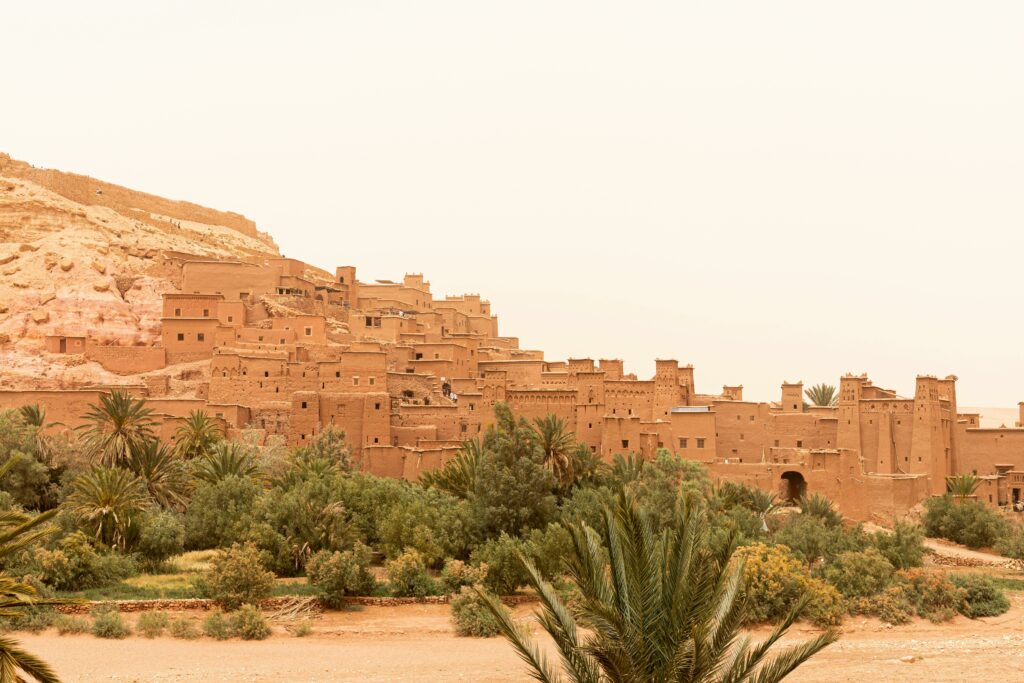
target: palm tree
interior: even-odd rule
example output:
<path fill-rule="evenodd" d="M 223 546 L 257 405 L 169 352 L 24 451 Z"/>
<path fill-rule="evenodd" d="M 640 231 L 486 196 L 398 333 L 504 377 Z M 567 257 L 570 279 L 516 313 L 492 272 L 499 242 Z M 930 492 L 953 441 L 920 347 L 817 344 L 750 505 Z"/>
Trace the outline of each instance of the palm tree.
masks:
<path fill-rule="evenodd" d="M 576 608 L 570 612 L 552 586 L 544 580 L 532 562 L 522 558 L 543 608 L 538 621 L 554 642 L 563 670 L 575 683 L 721 682 L 775 683 L 839 637 L 834 629 L 768 656 L 798 616 L 806 599 L 765 639 L 755 644 L 741 630 L 747 612 L 743 594 L 743 562 L 731 561 L 735 542 L 717 548 L 710 543 L 706 511 L 696 495 L 687 496 L 672 526 L 659 533 L 649 515 L 643 514 L 630 495 L 620 493 L 616 506 L 606 508 L 600 534 L 584 524 L 572 525 L 573 552 L 566 567 L 580 594 Z M 478 591 L 503 633 L 530 668 L 532 677 L 541 682 L 562 681 L 528 633 L 519 628 L 495 597 Z"/>
<path fill-rule="evenodd" d="M 92 529 L 93 535 L 97 540 L 109 546 L 122 548 L 126 546 L 132 532 L 135 519 L 153 504 L 143 481 L 127 469 L 98 466 L 94 465 L 91 469 L 74 480 L 66 504 L 69 510 L 87 527 Z"/>
<path fill-rule="evenodd" d="M 829 407 L 836 406 L 838 402 L 838 395 L 835 386 L 823 383 L 812 386 L 805 390 L 805 395 L 813 405 Z"/>
<path fill-rule="evenodd" d="M 55 672 L 42 660 L 22 649 L 17 641 L 5 635 L 0 635 L 0 683 L 24 683 L 26 676 L 40 683 L 59 683 L 59 679 Z M 51 600 L 40 601 L 35 598 L 35 589 L 30 585 L 19 582 L 7 575 L 0 575 L 0 618 L 16 618 L 22 615 L 27 608 L 40 604 L 54 604 Z"/>
<path fill-rule="evenodd" d="M 574 456 L 575 446 L 574 434 L 567 430 L 565 421 L 553 414 L 548 414 L 542 417 L 535 418 L 533 428 L 536 433 L 539 446 L 543 454 L 543 461 L 551 470 L 558 482 L 564 486 L 571 485 L 575 478 L 574 468 L 575 460 Z"/>
<path fill-rule="evenodd" d="M 88 413 L 84 417 L 87 423 L 80 427 L 84 434 L 83 444 L 91 457 L 100 457 L 103 464 L 110 466 L 121 466 L 127 463 L 133 450 L 137 450 L 147 441 L 154 438 L 153 429 L 157 424 L 151 417 L 153 410 L 146 408 L 143 400 L 132 399 L 125 391 L 115 391 L 110 394 L 101 395 L 99 404 L 92 404 Z"/>
<path fill-rule="evenodd" d="M 971 474 L 965 474 L 947 477 L 946 484 L 947 492 L 962 502 L 973 495 L 981 483 L 981 479 L 975 475 Z"/>
<path fill-rule="evenodd" d="M 214 445 L 211 452 L 193 462 L 193 477 L 199 481 L 210 483 L 216 483 L 229 476 L 248 477 L 254 477 L 259 474 L 259 468 L 250 451 L 237 442 L 228 442 L 222 441 Z"/>
<path fill-rule="evenodd" d="M 422 474 L 418 480 L 423 486 L 436 488 L 461 498 L 468 498 L 475 488 L 477 468 L 484 456 L 484 449 L 482 441 L 478 438 L 464 441 L 458 454 L 439 469 Z"/>
<path fill-rule="evenodd" d="M 172 448 L 156 439 L 152 439 L 130 454 L 128 467 L 144 484 L 153 500 L 165 508 L 184 509 L 187 501 L 185 495 L 188 485 L 187 474 L 182 460 L 177 456 Z"/>
<path fill-rule="evenodd" d="M 175 432 L 175 447 L 178 454 L 186 460 L 200 457 L 208 453 L 214 444 L 222 440 L 224 436 L 219 424 L 204 411 L 193 410 Z"/>
<path fill-rule="evenodd" d="M 832 501 L 823 495 L 817 494 L 812 494 L 814 495 L 801 497 L 798 501 L 802 514 L 819 517 L 829 526 L 840 526 L 843 520 L 842 516 L 836 509 Z"/>
<path fill-rule="evenodd" d="M 58 510 L 52 510 L 34 517 L 15 512 L 0 512 L 0 567 L 6 560 L 55 530 L 48 523 Z M 41 683 L 60 683 L 57 675 L 46 663 L 22 649 L 15 639 L 0 634 L 0 683 L 22 683 L 26 676 Z M 65 600 L 38 599 L 32 586 L 18 581 L 8 575 L 0 574 L 0 618 L 16 618 L 22 615 L 26 609 L 36 605 L 49 605 L 69 602 Z"/>
<path fill-rule="evenodd" d="M 40 430 L 59 425 L 63 423 L 55 422 L 46 422 L 46 409 L 36 404 L 20 406 L 19 411 L 22 419 L 26 424 Z"/>

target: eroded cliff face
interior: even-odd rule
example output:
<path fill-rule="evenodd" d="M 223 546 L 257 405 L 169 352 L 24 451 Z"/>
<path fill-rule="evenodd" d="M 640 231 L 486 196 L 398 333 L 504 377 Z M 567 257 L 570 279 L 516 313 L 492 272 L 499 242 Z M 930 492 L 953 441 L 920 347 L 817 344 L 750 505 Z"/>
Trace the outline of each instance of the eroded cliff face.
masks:
<path fill-rule="evenodd" d="M 79 175 L 34 168 L 0 153 L 0 388 L 64 388 L 118 380 L 96 364 L 69 357 L 63 363 L 41 362 L 39 355 L 46 335 L 86 336 L 95 341 L 125 345 L 152 344 L 160 338 L 161 294 L 177 290 L 178 263 L 192 256 L 256 261 L 280 253 L 270 237 L 256 230 L 255 224 L 243 216 L 149 195 Z"/>

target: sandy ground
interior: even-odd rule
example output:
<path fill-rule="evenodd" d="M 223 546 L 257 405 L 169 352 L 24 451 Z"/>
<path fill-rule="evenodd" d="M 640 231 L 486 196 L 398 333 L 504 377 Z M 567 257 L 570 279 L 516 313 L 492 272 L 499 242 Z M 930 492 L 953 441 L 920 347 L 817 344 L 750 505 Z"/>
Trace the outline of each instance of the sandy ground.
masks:
<path fill-rule="evenodd" d="M 59 636 L 54 632 L 20 636 L 25 647 L 52 663 L 66 682 L 133 681 L 185 682 L 200 681 L 369 681 L 461 681 L 504 682 L 529 680 L 514 653 L 502 639 L 457 638 L 451 630 L 447 607 L 422 605 L 330 613 L 316 619 L 313 635 L 298 640 L 279 627 L 268 641 L 255 642 L 132 638 L 122 641 L 99 640 L 90 636 Z M 874 620 L 847 619 L 843 638 L 788 679 L 796 683 L 836 683 L 842 681 L 1024 681 L 1024 595 L 1014 595 L 1012 611 L 1000 617 L 973 621 L 963 618 L 939 626 L 923 621 L 901 627 L 888 627 Z M 534 608 L 528 606 L 517 609 L 517 616 L 527 618 Z M 796 638 L 812 635 L 813 629 L 797 628 Z M 189 616 L 200 620 L 201 612 Z"/>

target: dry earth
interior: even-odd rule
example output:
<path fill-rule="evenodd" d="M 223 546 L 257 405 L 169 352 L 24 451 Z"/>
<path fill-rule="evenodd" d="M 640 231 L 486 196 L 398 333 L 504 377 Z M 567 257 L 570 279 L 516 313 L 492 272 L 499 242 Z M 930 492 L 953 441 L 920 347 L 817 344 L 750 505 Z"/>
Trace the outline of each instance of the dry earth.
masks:
<path fill-rule="evenodd" d="M 398 607 L 370 607 L 357 611 L 326 614 L 316 621 L 312 636 L 296 639 L 277 626 L 273 638 L 262 642 L 156 639 L 101 640 L 88 636 L 59 636 L 52 632 L 21 636 L 24 646 L 51 661 L 66 682 L 306 681 L 459 681 L 502 682 L 530 680 L 511 649 L 502 639 L 456 638 L 449 623 L 447 606 L 419 605 Z M 963 618 L 938 626 L 921 620 L 903 627 L 888 627 L 875 620 L 847 619 L 842 639 L 787 680 L 797 683 L 835 683 L 841 681 L 1024 681 L 1024 596 L 1014 594 L 1012 611 L 1000 617 L 973 621 Z M 517 616 L 528 618 L 534 607 L 517 607 Z M 796 637 L 808 637 L 814 630 L 799 628 Z M 201 620 L 201 612 L 189 616 Z"/>

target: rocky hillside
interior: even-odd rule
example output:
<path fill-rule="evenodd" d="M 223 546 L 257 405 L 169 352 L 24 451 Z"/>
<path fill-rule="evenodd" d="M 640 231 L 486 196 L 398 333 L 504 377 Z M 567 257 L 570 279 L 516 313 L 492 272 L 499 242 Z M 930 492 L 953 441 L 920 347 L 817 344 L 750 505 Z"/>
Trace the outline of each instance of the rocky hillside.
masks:
<path fill-rule="evenodd" d="M 87 335 L 102 342 L 125 344 L 149 344 L 158 339 L 162 292 L 176 290 L 177 263 L 191 255 L 256 260 L 279 253 L 274 241 L 243 216 L 138 192 L 85 176 L 36 168 L 0 153 L 0 388 L 54 388 L 108 380 L 99 366 L 77 369 L 43 364 L 36 358 L 47 334 Z"/>

